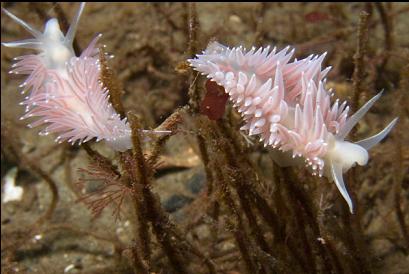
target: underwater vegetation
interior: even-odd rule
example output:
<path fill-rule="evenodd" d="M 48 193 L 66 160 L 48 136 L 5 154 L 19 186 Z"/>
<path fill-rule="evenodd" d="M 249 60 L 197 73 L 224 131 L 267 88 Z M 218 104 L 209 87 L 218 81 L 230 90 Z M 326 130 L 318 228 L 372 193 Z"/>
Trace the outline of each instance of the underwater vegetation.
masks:
<path fill-rule="evenodd" d="M 2 269 L 8 273 L 54 272 L 97 273 L 403 273 L 408 267 L 408 193 L 409 139 L 403 132 L 408 123 L 409 42 L 401 33 L 408 25 L 404 18 L 409 11 L 408 4 L 372 3 L 338 4 L 197 4 L 193 3 L 133 4 L 30 4 L 3 4 L 2 45 L 16 49 L 2 49 L 2 178 Z M 26 120 L 30 120 L 29 128 L 44 127 L 38 134 L 25 128 Z M 22 116 L 17 103 L 22 97 L 26 112 Z M 214 22 L 213 12 L 220 13 L 222 22 Z M 27 39 L 20 32 L 23 28 L 34 37 Z M 28 16 L 46 27 L 34 27 Z M 26 96 L 16 96 L 17 85 Z M 20 75 L 28 75 L 19 86 Z M 321 70 L 323 63 L 333 66 Z M 30 11 L 27 18 L 21 10 Z M 10 74 L 3 73 L 11 66 Z M 348 191 L 343 178 L 347 177 Z"/>

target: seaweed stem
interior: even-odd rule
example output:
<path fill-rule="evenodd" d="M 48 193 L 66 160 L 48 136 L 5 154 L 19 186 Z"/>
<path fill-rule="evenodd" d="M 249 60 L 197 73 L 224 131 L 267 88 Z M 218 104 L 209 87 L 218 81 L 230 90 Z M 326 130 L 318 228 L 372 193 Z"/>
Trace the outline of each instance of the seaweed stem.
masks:
<path fill-rule="evenodd" d="M 151 192 L 150 185 L 150 179 L 149 168 L 145 160 L 142 149 L 139 134 L 140 126 L 138 118 L 133 114 L 129 112 L 128 117 L 130 123 L 132 132 L 133 156 L 136 162 L 135 168 L 137 169 L 136 179 L 133 183 L 135 190 L 134 196 L 135 203 L 141 197 L 137 197 L 138 192 L 138 183 L 142 188 L 142 195 L 143 199 L 142 202 L 146 208 L 147 217 L 152 225 L 154 233 L 164 250 L 173 268 L 180 273 L 188 273 L 183 260 L 180 247 L 173 236 L 174 229 L 173 228 L 175 224 L 171 223 L 167 215 L 162 209 L 158 198 Z"/>
<path fill-rule="evenodd" d="M 352 109 L 356 110 L 359 109 L 361 96 L 363 96 L 366 91 L 364 80 L 365 75 L 365 71 L 364 66 L 365 68 L 364 60 L 367 49 L 368 39 L 368 20 L 369 14 L 364 11 L 362 11 L 360 15 L 360 19 L 358 29 L 358 34 L 357 47 L 356 52 L 353 58 L 354 60 L 354 66 L 355 66 L 352 78 L 353 78 L 353 92 Z"/>
<path fill-rule="evenodd" d="M 108 168 L 117 175 L 119 176 L 121 175 L 119 171 L 118 172 L 118 167 L 112 164 L 112 162 L 107 158 L 95 150 L 91 148 L 89 144 L 88 143 L 84 143 L 80 146 L 82 146 L 90 158 L 94 160 L 94 161 L 102 164 L 106 167 Z"/>
<path fill-rule="evenodd" d="M 106 57 L 106 53 L 103 47 L 99 47 L 99 59 L 101 67 L 100 79 L 105 87 L 108 89 L 110 95 L 109 99 L 112 105 L 116 112 L 120 114 L 122 120 L 125 116 L 125 110 L 121 100 L 121 97 L 123 89 L 121 84 L 113 70 L 109 67 L 107 58 Z"/>
<path fill-rule="evenodd" d="M 375 2 L 375 6 L 381 18 L 382 25 L 384 30 L 384 48 L 386 53 L 387 54 L 383 56 L 382 61 L 378 68 L 378 75 L 382 75 L 385 68 L 389 59 L 390 54 L 388 53 L 392 50 L 394 42 L 393 39 L 393 17 L 390 16 L 390 10 L 388 11 L 386 10 L 384 5 L 379 2 Z"/>
<path fill-rule="evenodd" d="M 401 233 L 404 239 L 406 245 L 406 249 L 409 250 L 409 235 L 407 223 L 406 223 L 404 214 L 401 208 L 401 195 L 403 180 L 404 173 L 403 160 L 403 156 L 402 141 L 404 133 L 403 128 L 403 123 L 399 123 L 395 131 L 395 140 L 396 160 L 394 175 L 394 184 L 395 210 L 398 223 Z M 404 117 L 404 107 L 406 106 L 405 102 L 407 102 L 407 92 L 409 89 L 409 65 L 407 65 L 402 69 L 401 76 L 399 86 L 399 93 L 398 97 L 396 101 L 398 105 L 396 109 L 398 110 L 398 117 Z"/>
<path fill-rule="evenodd" d="M 189 57 L 192 57 L 197 51 L 197 34 L 199 27 L 197 18 L 196 3 L 187 3 L 187 12 L 188 16 L 187 20 L 188 46 L 187 52 Z M 197 82 L 196 80 L 199 73 L 195 71 L 191 70 L 189 76 L 188 83 L 190 83 L 188 93 L 189 103 L 188 103 L 191 108 L 192 112 L 196 113 L 199 111 L 200 103 L 200 96 L 199 91 L 197 87 Z"/>
<path fill-rule="evenodd" d="M 359 24 L 358 27 L 358 33 L 357 48 L 354 57 L 353 88 L 352 110 L 357 110 L 360 106 L 360 102 L 361 96 L 364 96 L 367 88 L 364 81 L 365 73 L 365 67 L 364 60 L 367 49 L 368 39 L 368 19 L 369 15 L 366 11 L 361 11 Z M 371 273 L 367 258 L 363 253 L 364 247 L 364 241 L 362 237 L 361 216 L 361 212 L 360 208 L 357 208 L 355 215 L 351 216 L 347 211 L 346 207 L 343 207 L 343 216 L 346 232 L 346 244 L 352 253 L 352 258 L 355 262 L 354 267 L 362 273 Z M 356 168 L 349 171 L 348 178 L 350 189 L 350 193 L 354 201 L 356 201 L 357 195 L 357 190 L 359 186 L 357 182 L 358 173 Z M 355 140 L 357 131 L 356 128 L 351 131 L 351 138 Z"/>
<path fill-rule="evenodd" d="M 263 25 L 265 14 L 268 9 L 267 5 L 269 4 L 266 2 L 261 2 L 263 3 L 259 3 L 259 5 L 257 11 L 255 15 L 255 29 L 254 42 L 255 46 L 260 46 L 264 38 L 264 32 Z"/>

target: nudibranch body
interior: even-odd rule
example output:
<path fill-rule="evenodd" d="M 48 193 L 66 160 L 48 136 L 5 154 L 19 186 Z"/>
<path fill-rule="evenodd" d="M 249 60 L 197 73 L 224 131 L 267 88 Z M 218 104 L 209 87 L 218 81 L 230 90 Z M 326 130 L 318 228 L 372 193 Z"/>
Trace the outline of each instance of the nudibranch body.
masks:
<path fill-rule="evenodd" d="M 234 105 L 243 118 L 245 125 L 240 129 L 248 131 L 249 135 L 258 135 L 265 146 L 271 146 L 284 153 L 275 159 L 279 165 L 294 165 L 300 162 L 298 157 L 304 158 L 306 164 L 312 171 L 313 175 L 325 176 L 334 181 L 353 213 L 353 205 L 345 186 L 342 174 L 356 164 L 366 165 L 368 158 L 368 150 L 383 139 L 397 122 L 397 117 L 383 130 L 376 135 L 364 140 L 353 143 L 344 140 L 346 136 L 381 95 L 381 93 L 370 100 L 352 116 L 348 117 L 349 108 L 346 101 L 341 104 L 338 99 L 331 104 L 331 91 L 327 91 L 325 87 L 325 77 L 331 67 L 321 70 L 321 65 L 326 54 L 314 56 L 309 56 L 305 59 L 290 61 L 295 50 L 289 51 L 289 47 L 277 52 L 275 47 L 271 52 L 269 47 L 247 50 L 241 47 L 229 48 L 213 41 L 202 54 L 197 55 L 197 59 L 188 59 L 192 67 L 223 87 Z"/>
<path fill-rule="evenodd" d="M 21 104 L 26 106 L 26 114 L 20 118 L 39 117 L 35 122 L 31 123 L 28 127 L 34 127 L 44 124 L 49 124 L 39 135 L 47 135 L 52 132 L 59 134 L 56 141 L 60 142 L 67 141 L 73 143 L 77 142 L 81 144 L 95 138 L 99 141 L 104 140 L 115 150 L 122 151 L 131 148 L 131 131 L 128 122 L 117 114 L 109 101 L 109 92 L 100 81 L 100 70 L 99 51 L 96 45 L 101 35 L 97 35 L 83 52 L 77 58 L 73 48 L 73 42 L 81 14 L 86 4 L 82 3 L 65 36 L 62 32 L 57 19 L 53 18 L 46 23 L 44 32 L 37 31 L 28 24 L 5 9 L 1 9 L 34 36 L 34 38 L 13 42 L 1 43 L 5 46 L 10 47 L 34 49 L 41 53 L 26 55 L 15 58 L 16 62 L 10 73 L 29 75 L 27 79 L 20 85 L 23 94 L 29 90 L 29 94 Z M 154 131 L 144 130 L 142 133 L 167 134 L 167 131 Z"/>

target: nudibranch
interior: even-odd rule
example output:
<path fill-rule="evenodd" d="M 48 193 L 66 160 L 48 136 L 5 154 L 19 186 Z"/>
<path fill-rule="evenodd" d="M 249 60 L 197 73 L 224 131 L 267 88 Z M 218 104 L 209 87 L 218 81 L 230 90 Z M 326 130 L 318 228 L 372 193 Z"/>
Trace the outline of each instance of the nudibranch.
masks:
<path fill-rule="evenodd" d="M 51 133 L 59 134 L 55 141 L 60 142 L 67 141 L 73 144 L 86 142 L 94 138 L 98 141 L 103 140 L 114 149 L 118 151 L 124 151 L 131 148 L 131 130 L 126 118 L 122 119 L 109 101 L 109 92 L 100 80 L 101 70 L 97 43 L 101 35 L 97 35 L 77 58 L 73 48 L 73 42 L 80 18 L 86 4 L 82 2 L 65 36 L 62 32 L 57 19 L 53 18 L 47 21 L 43 34 L 7 10 L 2 8 L 2 11 L 32 34 L 34 38 L 20 41 L 1 43 L 7 47 L 34 49 L 40 53 L 26 55 L 15 58 L 16 62 L 9 73 L 29 75 L 21 85 L 22 93 L 30 92 L 21 104 L 26 107 L 26 113 L 21 118 L 39 117 L 28 127 L 35 127 L 40 125 L 47 124 L 46 128 L 40 132 L 40 135 L 47 135 Z M 158 131 L 142 130 L 146 134 L 167 134 L 169 131 Z"/>
<path fill-rule="evenodd" d="M 366 166 L 368 159 L 368 150 L 378 143 L 387 135 L 397 122 L 397 117 L 384 129 L 372 137 L 353 143 L 345 140 L 347 135 L 369 109 L 379 98 L 382 92 L 371 99 L 354 114 L 348 118 L 349 108 L 346 101 L 341 104 L 338 99 L 331 104 L 332 91 L 326 89 L 326 76 L 331 67 L 322 70 L 321 66 L 326 54 L 311 56 L 290 62 L 294 51 L 287 47 L 279 51 L 275 48 L 270 51 L 270 47 L 246 50 L 242 47 L 229 48 L 217 42 L 211 42 L 203 53 L 188 61 L 192 67 L 223 87 L 233 105 L 241 115 L 244 121 L 244 126 L 240 129 L 247 131 L 249 135 L 258 135 L 265 146 L 271 146 L 281 153 L 273 159 L 281 166 L 290 166 L 302 163 L 299 159 L 304 159 L 307 167 L 311 170 L 313 175 L 324 176 L 334 181 L 341 194 L 348 204 L 352 214 L 353 210 L 353 203 L 347 191 L 342 174 L 357 164 Z"/>

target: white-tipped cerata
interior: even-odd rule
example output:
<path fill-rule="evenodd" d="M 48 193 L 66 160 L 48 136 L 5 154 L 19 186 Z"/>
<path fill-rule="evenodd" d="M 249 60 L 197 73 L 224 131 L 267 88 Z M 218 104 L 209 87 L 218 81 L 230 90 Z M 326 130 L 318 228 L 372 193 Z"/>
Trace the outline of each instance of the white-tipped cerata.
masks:
<path fill-rule="evenodd" d="M 29 124 L 29 128 L 47 124 L 46 128 L 39 133 L 45 136 L 51 133 L 59 134 L 55 141 L 81 144 L 94 138 L 98 141 L 103 140 L 114 149 L 118 151 L 124 151 L 132 147 L 131 136 L 131 130 L 128 122 L 117 114 L 109 100 L 109 91 L 100 82 L 101 72 L 97 42 L 101 35 L 97 35 L 80 55 L 76 57 L 73 47 L 73 41 L 85 3 L 82 2 L 66 35 L 62 33 L 57 19 L 53 18 L 47 21 L 43 33 L 39 32 L 25 22 L 6 10 L 2 9 L 8 16 L 21 25 L 32 34 L 34 38 L 13 42 L 1 43 L 5 46 L 34 49 L 40 52 L 37 55 L 33 54 L 17 57 L 11 73 L 28 75 L 27 79 L 20 86 L 25 94 L 28 90 L 29 94 L 21 104 L 26 107 L 26 112 L 20 120 L 37 117 L 35 121 Z M 144 131 L 142 133 L 151 132 L 155 135 L 165 132 Z"/>
<path fill-rule="evenodd" d="M 346 101 L 331 100 L 332 92 L 325 88 L 326 76 L 331 67 L 322 69 L 322 62 L 327 54 L 311 55 L 303 59 L 291 61 L 294 50 L 289 51 L 290 47 L 278 51 L 269 47 L 247 50 L 242 47 L 230 48 L 213 41 L 203 53 L 188 61 L 192 67 L 223 87 L 233 105 L 242 116 L 244 123 L 241 129 L 247 131 L 249 135 L 258 135 L 265 145 L 278 149 L 281 153 L 274 153 L 274 159 L 282 166 L 300 163 L 299 157 L 303 157 L 305 165 L 311 170 L 313 175 L 325 176 L 334 181 L 342 195 L 347 202 L 352 213 L 353 207 L 341 175 L 356 164 L 365 165 L 369 159 L 367 150 L 384 138 L 396 123 L 396 119 L 377 135 L 354 144 L 344 140 L 347 135 L 376 101 L 380 98 L 382 91 L 369 101 L 359 110 L 355 114 L 348 118 L 349 107 Z"/>

